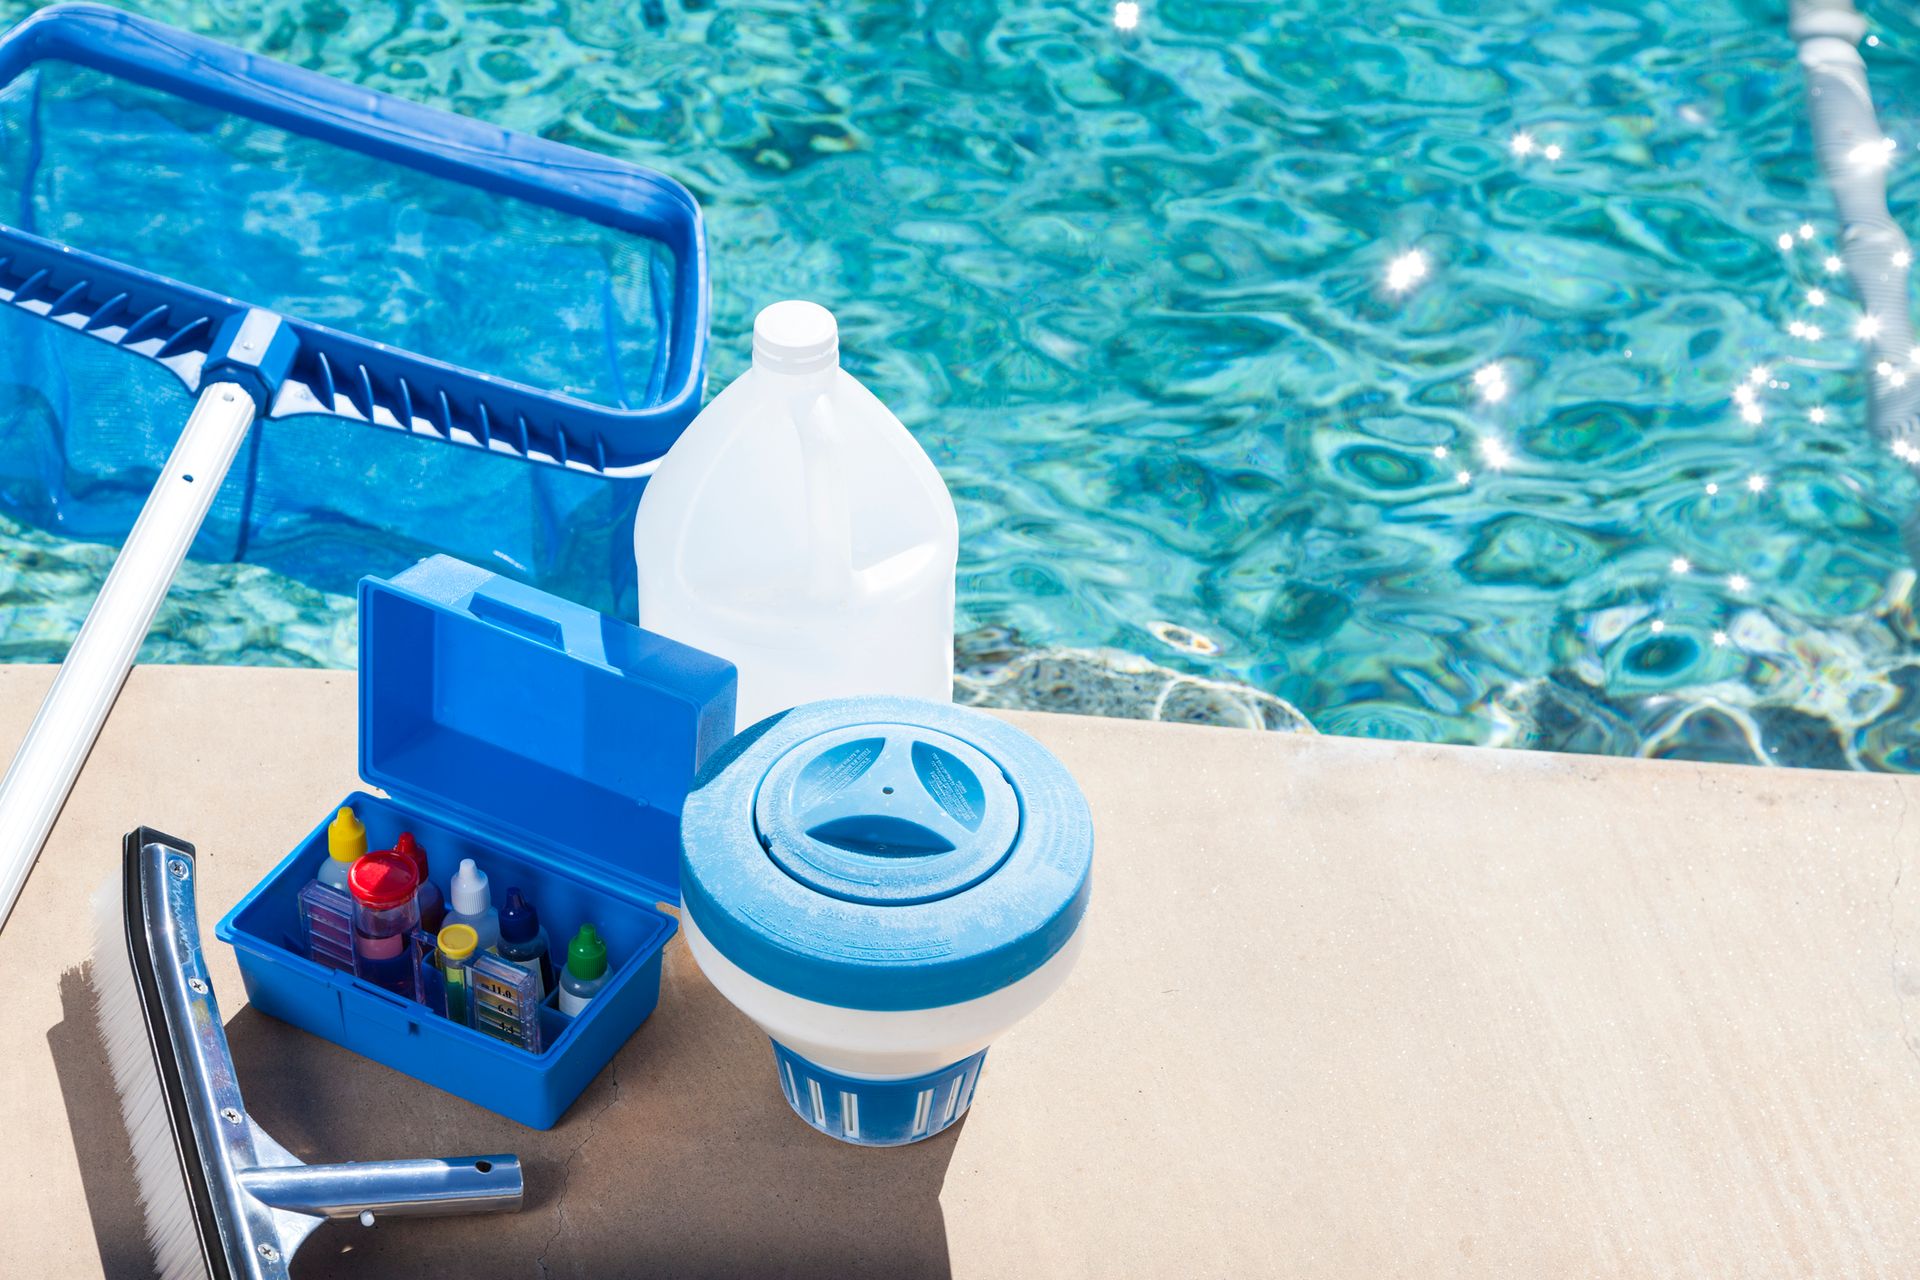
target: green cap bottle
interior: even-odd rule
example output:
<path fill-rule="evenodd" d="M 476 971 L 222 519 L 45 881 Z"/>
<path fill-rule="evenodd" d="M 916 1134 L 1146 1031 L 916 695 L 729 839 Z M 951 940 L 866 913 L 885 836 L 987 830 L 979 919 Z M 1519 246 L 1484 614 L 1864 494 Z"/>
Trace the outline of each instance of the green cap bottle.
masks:
<path fill-rule="evenodd" d="M 607 965 L 605 944 L 594 925 L 588 923 L 582 925 L 570 943 L 568 949 L 567 969 L 574 977 L 584 980 L 590 980 L 601 977 L 606 971 Z"/>
<path fill-rule="evenodd" d="M 589 923 L 581 926 L 568 945 L 566 963 L 559 982 L 558 1009 L 569 1016 L 578 1016 L 607 983 L 607 947 L 593 924 Z"/>

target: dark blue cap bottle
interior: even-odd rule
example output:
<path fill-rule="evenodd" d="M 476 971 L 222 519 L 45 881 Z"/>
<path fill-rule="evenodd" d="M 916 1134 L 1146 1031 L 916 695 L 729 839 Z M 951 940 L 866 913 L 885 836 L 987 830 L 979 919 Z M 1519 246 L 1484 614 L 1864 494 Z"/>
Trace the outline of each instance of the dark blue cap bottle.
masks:
<path fill-rule="evenodd" d="M 518 887 L 511 887 L 508 891 L 506 902 L 499 910 L 499 926 L 501 939 L 506 942 L 519 943 L 533 941 L 540 928 L 539 917 L 532 904 L 527 901 Z"/>

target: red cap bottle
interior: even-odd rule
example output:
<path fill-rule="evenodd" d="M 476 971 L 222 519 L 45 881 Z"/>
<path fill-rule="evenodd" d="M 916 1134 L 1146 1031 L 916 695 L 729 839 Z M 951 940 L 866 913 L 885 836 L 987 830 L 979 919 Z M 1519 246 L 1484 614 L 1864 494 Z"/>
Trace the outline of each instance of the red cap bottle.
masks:
<path fill-rule="evenodd" d="M 444 893 L 432 882 L 425 853 L 411 832 L 402 832 L 396 840 L 392 853 L 407 859 L 414 865 L 419 881 L 417 897 L 421 928 L 436 935 L 442 926 L 445 913 Z"/>
<path fill-rule="evenodd" d="M 413 899 L 419 887 L 420 877 L 412 861 L 391 851 L 368 853 L 355 861 L 348 875 L 349 890 L 357 903 L 373 911 L 387 911 L 404 905 Z"/>
<path fill-rule="evenodd" d="M 420 999 L 419 978 L 408 949 L 408 941 L 419 920 L 416 897 L 420 879 L 411 861 L 389 851 L 369 853 L 356 860 L 348 874 L 348 888 L 353 900 L 354 975 L 416 1001 Z"/>

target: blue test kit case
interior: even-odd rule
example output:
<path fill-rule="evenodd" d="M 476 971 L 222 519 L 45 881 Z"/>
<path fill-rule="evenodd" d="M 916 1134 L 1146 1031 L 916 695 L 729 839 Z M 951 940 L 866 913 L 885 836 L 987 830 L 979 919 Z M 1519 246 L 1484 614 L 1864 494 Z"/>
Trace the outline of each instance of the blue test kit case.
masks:
<path fill-rule="evenodd" d="M 234 947 L 250 1003 L 263 1012 L 533 1128 L 550 1128 L 656 1007 L 663 951 L 676 928 L 680 813 L 696 771 L 731 735 L 735 710 L 735 668 L 719 659 L 459 560 L 437 555 L 389 580 L 368 577 L 359 584 L 359 773 L 386 796 L 357 791 L 343 799 L 365 824 L 368 850 L 391 848 L 401 831 L 411 831 L 427 854 L 431 878 L 444 888 L 463 857 L 488 874 L 495 906 L 518 886 L 539 910 L 557 964 L 581 923 L 592 922 L 607 942 L 610 982 L 577 1018 L 560 1013 L 551 992 L 541 1011 L 544 1050 L 537 1056 L 308 958 L 297 898 L 327 856 L 326 830 L 337 804 L 272 872 L 217 924 L 216 936 Z"/>

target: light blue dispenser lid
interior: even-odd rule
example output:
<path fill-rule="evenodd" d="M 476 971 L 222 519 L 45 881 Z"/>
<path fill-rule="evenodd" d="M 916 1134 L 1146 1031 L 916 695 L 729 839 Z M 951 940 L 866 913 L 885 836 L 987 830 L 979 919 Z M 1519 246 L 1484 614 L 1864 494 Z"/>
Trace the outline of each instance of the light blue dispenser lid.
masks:
<path fill-rule="evenodd" d="M 434 555 L 391 579 L 364 578 L 359 585 L 361 777 L 475 835 L 502 834 L 571 865 L 590 865 L 608 884 L 647 904 L 678 899 L 676 821 L 698 767 L 727 740 L 734 714 L 735 673 L 731 663 L 452 557 Z"/>
<path fill-rule="evenodd" d="M 856 724 L 818 735 L 786 751 L 758 785 L 754 828 L 769 857 L 794 880 L 823 894 L 854 903 L 906 905 L 936 901 L 976 885 L 1004 862 L 1020 830 L 1019 804 L 1012 787 L 991 760 L 959 738 L 929 728 L 895 724 Z"/>
<path fill-rule="evenodd" d="M 795 995 L 840 1007 L 891 1010 L 939 1007 L 991 993 L 1035 971 L 1062 948 L 1080 923 L 1089 894 L 1093 831 L 1085 800 L 1062 764 L 1021 731 L 978 712 L 913 699 L 873 697 L 813 703 L 765 720 L 742 733 L 708 763 L 683 812 L 681 881 L 685 902 L 709 942 L 746 972 Z"/>

